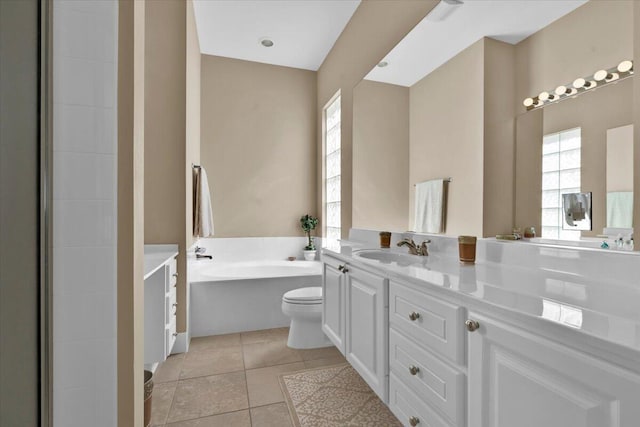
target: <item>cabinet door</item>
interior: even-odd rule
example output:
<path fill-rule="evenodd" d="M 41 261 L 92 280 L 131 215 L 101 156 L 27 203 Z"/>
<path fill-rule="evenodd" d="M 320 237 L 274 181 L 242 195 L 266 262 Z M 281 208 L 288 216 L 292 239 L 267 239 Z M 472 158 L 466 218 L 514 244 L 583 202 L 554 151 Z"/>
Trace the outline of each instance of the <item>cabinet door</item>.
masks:
<path fill-rule="evenodd" d="M 387 401 L 388 362 L 388 316 L 387 279 L 371 274 L 359 269 L 349 267 L 347 279 L 347 333 L 346 358 L 381 399 L 385 402 Z"/>
<path fill-rule="evenodd" d="M 344 355 L 345 353 L 345 335 L 346 331 L 345 318 L 345 281 L 344 274 L 337 269 L 338 260 L 328 259 L 325 256 L 325 261 L 323 265 L 323 296 L 322 319 L 322 329 L 325 334 L 340 351 Z"/>
<path fill-rule="evenodd" d="M 469 427 L 614 427 L 637 426 L 640 419 L 640 377 L 607 362 L 490 319 L 471 314 L 471 318 L 479 322 L 479 329 L 469 333 L 468 353 L 469 413 Z"/>

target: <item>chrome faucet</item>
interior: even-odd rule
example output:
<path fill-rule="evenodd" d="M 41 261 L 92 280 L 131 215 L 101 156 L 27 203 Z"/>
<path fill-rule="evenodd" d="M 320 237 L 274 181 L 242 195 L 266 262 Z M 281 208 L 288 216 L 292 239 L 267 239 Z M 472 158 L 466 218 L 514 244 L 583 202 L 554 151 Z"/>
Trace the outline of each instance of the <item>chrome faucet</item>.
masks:
<path fill-rule="evenodd" d="M 428 251 L 427 244 L 432 242 L 428 239 L 422 242 L 418 247 L 413 240 L 409 238 L 405 238 L 397 243 L 398 247 L 404 246 L 408 246 L 410 254 L 414 255 L 423 256 L 428 256 Z"/>

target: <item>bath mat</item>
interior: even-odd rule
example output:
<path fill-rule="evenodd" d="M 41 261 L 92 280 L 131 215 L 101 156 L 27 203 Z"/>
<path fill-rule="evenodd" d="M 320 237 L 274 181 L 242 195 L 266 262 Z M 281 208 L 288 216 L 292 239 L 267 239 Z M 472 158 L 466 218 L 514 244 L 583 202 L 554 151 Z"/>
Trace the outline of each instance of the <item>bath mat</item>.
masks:
<path fill-rule="evenodd" d="M 401 427 L 402 425 L 353 368 L 348 364 L 324 367 L 280 375 L 280 384 L 295 427 Z"/>

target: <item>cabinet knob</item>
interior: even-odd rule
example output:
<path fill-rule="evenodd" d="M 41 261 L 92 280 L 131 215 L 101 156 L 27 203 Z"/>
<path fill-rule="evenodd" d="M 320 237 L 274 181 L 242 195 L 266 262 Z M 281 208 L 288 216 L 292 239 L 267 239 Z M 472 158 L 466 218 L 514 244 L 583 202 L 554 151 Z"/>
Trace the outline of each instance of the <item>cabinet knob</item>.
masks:
<path fill-rule="evenodd" d="M 178 335 L 178 333 L 173 333 L 172 335 L 173 337 L 177 337 Z"/>
<path fill-rule="evenodd" d="M 414 427 L 418 425 L 420 422 L 419 418 L 413 416 L 409 418 L 409 424 Z"/>
<path fill-rule="evenodd" d="M 173 277 L 177 277 L 176 278 L 178 277 L 178 273 L 176 272 L 177 273 L 173 273 Z"/>
<path fill-rule="evenodd" d="M 346 265 L 339 265 L 338 270 L 342 272 L 343 273 L 347 273 L 349 271 Z"/>
<path fill-rule="evenodd" d="M 173 307 L 177 307 L 178 305 L 177 301 L 176 303 L 173 303 L 172 305 Z"/>
<path fill-rule="evenodd" d="M 465 322 L 466 329 L 470 332 L 473 332 L 477 330 L 480 326 L 478 322 L 470 319 Z"/>
<path fill-rule="evenodd" d="M 416 312 L 411 312 L 409 315 L 409 319 L 412 321 L 416 321 L 419 317 L 420 319 L 420 314 Z"/>
<path fill-rule="evenodd" d="M 409 371 L 411 375 L 415 375 L 421 370 L 417 367 L 412 365 L 412 366 L 409 367 Z"/>
<path fill-rule="evenodd" d="M 338 268 L 338 270 L 342 272 L 344 270 L 345 266 L 346 265 L 339 265 Z"/>

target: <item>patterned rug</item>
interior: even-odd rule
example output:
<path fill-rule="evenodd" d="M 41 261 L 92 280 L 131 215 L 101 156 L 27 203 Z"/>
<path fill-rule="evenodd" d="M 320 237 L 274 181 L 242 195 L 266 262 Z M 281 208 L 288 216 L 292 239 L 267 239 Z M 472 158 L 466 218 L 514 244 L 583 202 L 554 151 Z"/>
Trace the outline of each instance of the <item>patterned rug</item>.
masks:
<path fill-rule="evenodd" d="M 280 383 L 295 427 L 354 427 L 358 426 L 375 427 L 394 427 L 402 425 L 349 364 L 343 364 L 336 366 L 319 368 L 280 375 Z"/>

